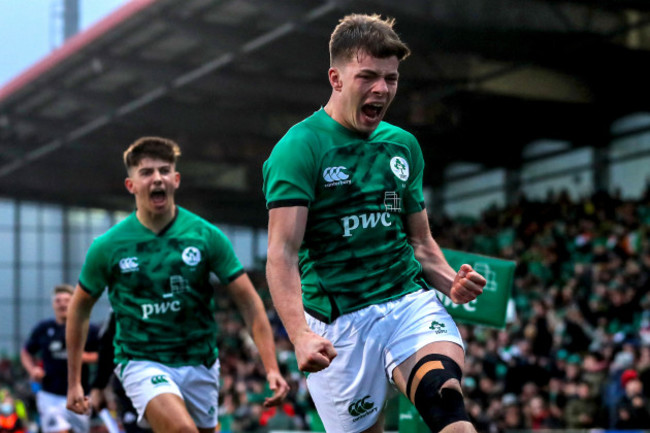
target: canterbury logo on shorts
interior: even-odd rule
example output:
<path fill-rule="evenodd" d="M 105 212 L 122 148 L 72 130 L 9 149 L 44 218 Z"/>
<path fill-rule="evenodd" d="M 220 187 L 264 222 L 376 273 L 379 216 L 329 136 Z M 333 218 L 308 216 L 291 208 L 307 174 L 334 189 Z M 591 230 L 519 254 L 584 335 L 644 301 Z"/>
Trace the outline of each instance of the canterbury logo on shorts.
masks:
<path fill-rule="evenodd" d="M 352 419 L 355 422 L 374 412 L 378 410 L 373 402 L 369 400 L 371 395 L 367 395 L 360 399 L 353 402 L 349 405 L 348 410 L 349 414 L 356 418 Z"/>
<path fill-rule="evenodd" d="M 169 382 L 165 376 L 163 375 L 156 375 L 158 376 L 153 376 L 151 379 L 151 383 L 154 385 L 168 384 Z"/>

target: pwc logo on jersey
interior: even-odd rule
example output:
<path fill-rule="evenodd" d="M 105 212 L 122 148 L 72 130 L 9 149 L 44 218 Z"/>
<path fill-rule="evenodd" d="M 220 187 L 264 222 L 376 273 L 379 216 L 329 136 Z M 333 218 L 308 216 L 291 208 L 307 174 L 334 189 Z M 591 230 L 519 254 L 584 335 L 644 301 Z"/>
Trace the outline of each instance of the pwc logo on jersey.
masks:
<path fill-rule="evenodd" d="M 369 213 L 342 217 L 341 220 L 343 228 L 343 237 L 350 237 L 354 231 L 361 227 L 363 229 L 374 228 L 380 225 L 386 227 L 390 227 L 392 224 L 390 212 L 375 212 L 373 213 Z"/>
<path fill-rule="evenodd" d="M 127 257 L 129 258 L 124 258 L 120 259 L 119 264 L 119 268 L 120 266 L 121 273 L 129 273 L 134 272 L 139 270 L 138 259 L 137 257 Z"/>
<path fill-rule="evenodd" d="M 155 303 L 143 304 L 141 305 L 142 313 L 142 319 L 145 320 L 149 319 L 152 316 L 163 315 L 169 312 L 173 312 L 175 313 L 181 311 L 181 303 L 178 299 L 173 301 L 166 301 Z"/>
<path fill-rule="evenodd" d="M 400 180 L 405 181 L 408 179 L 410 174 L 408 162 L 403 158 L 398 156 L 394 156 L 390 161 L 390 167 L 395 176 L 399 178 Z"/>
<path fill-rule="evenodd" d="M 190 266 L 196 266 L 201 260 L 201 253 L 199 249 L 195 247 L 191 246 L 184 249 L 182 253 L 182 258 L 183 262 Z"/>
<path fill-rule="evenodd" d="M 344 171 L 348 169 L 343 166 L 338 166 L 334 167 L 330 167 L 326 168 L 323 172 L 323 178 L 327 183 L 323 186 L 327 188 L 331 187 L 343 185 L 347 185 L 351 184 L 351 180 L 349 180 L 349 175 Z"/>

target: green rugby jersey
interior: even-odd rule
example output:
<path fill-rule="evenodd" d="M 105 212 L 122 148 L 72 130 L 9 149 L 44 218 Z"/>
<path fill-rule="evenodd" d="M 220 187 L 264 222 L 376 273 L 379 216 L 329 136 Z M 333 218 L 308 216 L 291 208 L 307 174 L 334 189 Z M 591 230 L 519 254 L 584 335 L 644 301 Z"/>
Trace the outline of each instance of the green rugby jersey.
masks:
<path fill-rule="evenodd" d="M 98 297 L 108 287 L 108 297 L 116 317 L 115 360 L 119 363 L 130 359 L 149 360 L 172 366 L 187 365 L 212 364 L 217 358 L 214 291 L 209 282 L 210 273 L 214 273 L 226 285 L 245 272 L 228 239 L 218 228 L 196 215 L 178 206 L 177 216 L 164 231 L 157 235 L 141 224 L 134 213 L 94 240 L 88 251 L 79 280 L 81 287 L 94 297 Z"/>
<path fill-rule="evenodd" d="M 422 179 L 424 164 L 420 147 L 413 135 L 383 121 L 369 137 L 364 137 L 342 126 L 321 109 L 294 127 L 277 143 L 263 168 L 264 190 L 268 208 L 299 205 L 309 207 L 306 231 L 299 253 L 303 300 L 306 311 L 323 321 L 330 322 L 340 315 L 395 298 L 424 287 L 421 268 L 407 239 L 405 228 L 405 215 L 423 210 Z"/>

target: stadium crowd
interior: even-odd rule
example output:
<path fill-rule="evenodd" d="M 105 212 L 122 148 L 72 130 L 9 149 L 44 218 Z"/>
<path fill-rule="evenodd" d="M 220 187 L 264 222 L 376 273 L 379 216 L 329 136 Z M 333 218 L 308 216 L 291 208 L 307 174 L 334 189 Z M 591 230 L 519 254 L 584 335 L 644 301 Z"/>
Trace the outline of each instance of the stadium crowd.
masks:
<path fill-rule="evenodd" d="M 650 247 L 646 238 L 650 225 L 650 194 L 635 202 L 600 193 L 573 203 L 566 192 L 539 202 L 531 202 L 522 197 L 517 204 L 506 209 L 487 211 L 479 221 L 454 222 L 445 218 L 433 222 L 434 235 L 442 246 L 497 256 L 518 261 L 512 295 L 516 308 L 516 316 L 503 331 L 468 326 L 463 329 L 467 346 L 467 357 L 464 384 L 469 409 L 479 431 L 490 432 L 521 429 L 588 428 L 644 429 L 650 426 Z"/>
<path fill-rule="evenodd" d="M 635 201 L 600 193 L 576 202 L 566 193 L 550 196 L 544 201 L 521 200 L 506 209 L 489 209 L 477 220 L 440 217 L 431 220 L 433 235 L 441 246 L 514 260 L 517 265 L 512 295 L 515 311 L 504 330 L 460 325 L 467 351 L 463 383 L 468 411 L 479 432 L 492 433 L 526 429 L 579 428 L 641 429 L 650 427 L 650 244 L 646 238 L 650 227 L 650 193 Z M 217 296 L 219 307 L 221 378 L 220 407 L 220 432 L 262 432 L 272 430 L 317 430 L 318 422 L 302 374 L 298 372 L 293 351 L 280 321 L 273 311 L 263 273 L 251 272 L 254 284 L 262 292 L 274 332 L 282 370 L 292 388 L 286 403 L 278 408 L 266 409 L 261 405 L 269 391 L 264 387 L 265 375 L 253 343 L 228 297 Z M 33 403 L 27 378 L 17 365 L 4 360 L 0 364 L 0 385 L 25 402 L 33 414 Z"/>

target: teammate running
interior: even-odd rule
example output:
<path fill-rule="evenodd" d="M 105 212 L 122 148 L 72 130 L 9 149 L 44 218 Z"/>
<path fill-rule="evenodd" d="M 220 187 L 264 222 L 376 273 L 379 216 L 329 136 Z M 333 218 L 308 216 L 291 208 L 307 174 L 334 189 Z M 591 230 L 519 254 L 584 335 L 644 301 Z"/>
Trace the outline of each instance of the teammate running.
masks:
<path fill-rule="evenodd" d="M 127 170 L 126 189 L 135 196 L 136 211 L 94 241 L 88 252 L 71 305 L 67 333 L 69 360 L 68 408 L 82 414 L 89 408 L 80 386 L 81 351 L 90 312 L 96 300 L 107 286 L 109 299 L 116 316 L 115 355 L 117 366 L 115 370 L 135 408 L 141 425 L 144 418 L 155 432 L 214 432 L 217 422 L 219 364 L 216 333 L 214 291 L 209 281 L 212 273 L 218 277 L 234 300 L 251 332 L 260 354 L 273 395 L 264 401 L 267 406 L 280 404 L 288 392 L 288 385 L 279 372 L 271 328 L 261 300 L 224 234 L 215 226 L 176 204 L 174 198 L 180 183 L 180 175 L 175 166 L 180 150 L 176 143 L 164 138 L 144 137 L 132 144 L 123 155 Z"/>

